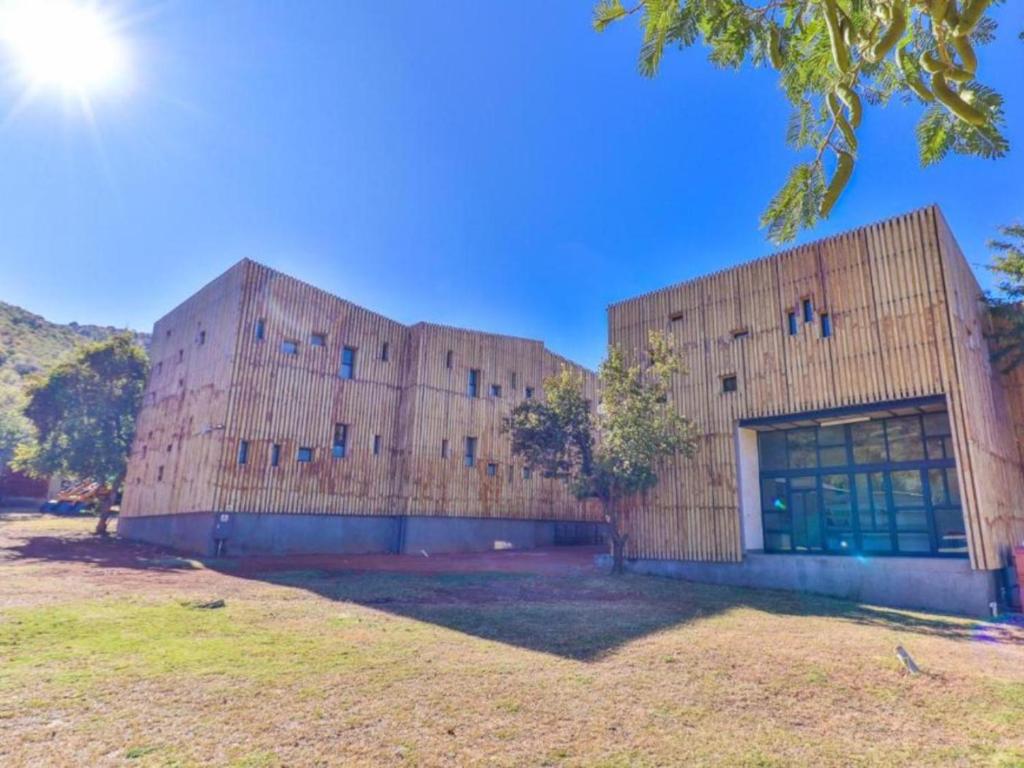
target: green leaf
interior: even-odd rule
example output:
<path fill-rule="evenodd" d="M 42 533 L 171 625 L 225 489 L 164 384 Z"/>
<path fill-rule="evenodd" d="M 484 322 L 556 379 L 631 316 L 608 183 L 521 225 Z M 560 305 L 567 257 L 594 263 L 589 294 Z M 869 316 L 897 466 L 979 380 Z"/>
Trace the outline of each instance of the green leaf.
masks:
<path fill-rule="evenodd" d="M 761 226 L 767 228 L 769 239 L 775 243 L 782 243 L 793 239 L 801 228 L 812 227 L 820 217 L 818 212 L 825 188 L 823 169 L 820 162 L 800 164 L 793 168 L 786 182 L 773 198 L 761 218 Z"/>

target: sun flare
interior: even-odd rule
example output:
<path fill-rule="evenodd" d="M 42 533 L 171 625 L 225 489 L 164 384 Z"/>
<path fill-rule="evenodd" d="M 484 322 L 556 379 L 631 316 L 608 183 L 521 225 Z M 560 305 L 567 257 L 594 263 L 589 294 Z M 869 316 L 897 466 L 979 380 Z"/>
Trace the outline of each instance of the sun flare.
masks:
<path fill-rule="evenodd" d="M 54 89 L 83 98 L 116 85 L 126 75 L 127 51 L 110 16 L 104 14 L 95 3 L 78 0 L 0 0 L 0 36 L 17 77 L 29 87 Z"/>

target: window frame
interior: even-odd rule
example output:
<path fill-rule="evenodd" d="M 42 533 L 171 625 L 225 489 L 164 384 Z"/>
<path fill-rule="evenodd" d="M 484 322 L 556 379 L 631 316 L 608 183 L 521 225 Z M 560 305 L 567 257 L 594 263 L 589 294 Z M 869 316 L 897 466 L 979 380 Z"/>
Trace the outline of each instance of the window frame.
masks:
<path fill-rule="evenodd" d="M 342 347 L 339 371 L 339 377 L 343 380 L 354 380 L 356 377 L 356 371 L 358 352 L 358 348 L 346 345 Z M 346 362 L 346 355 L 351 359 Z"/>

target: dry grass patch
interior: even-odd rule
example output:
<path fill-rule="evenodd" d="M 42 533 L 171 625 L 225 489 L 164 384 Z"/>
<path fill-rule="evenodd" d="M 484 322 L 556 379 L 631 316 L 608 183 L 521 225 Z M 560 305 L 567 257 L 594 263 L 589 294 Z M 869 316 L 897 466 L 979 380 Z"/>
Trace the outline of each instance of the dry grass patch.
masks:
<path fill-rule="evenodd" d="M 158 564 L 165 554 L 116 542 L 92 557 L 82 532 L 64 527 L 72 561 L 24 556 L 30 539 L 60 532 L 0 522 L 6 557 L 0 564 L 0 765 L 247 766 L 348 765 L 755 766 L 1024 765 L 1024 631 L 961 619 L 870 608 L 821 598 L 720 588 L 642 577 L 611 579 L 598 574 L 372 573 L 318 569 L 265 572 Z M 892 648 L 906 645 L 926 672 L 915 679 L 902 674 Z M 223 609 L 201 610 L 184 603 L 215 596 L 227 598 Z"/>

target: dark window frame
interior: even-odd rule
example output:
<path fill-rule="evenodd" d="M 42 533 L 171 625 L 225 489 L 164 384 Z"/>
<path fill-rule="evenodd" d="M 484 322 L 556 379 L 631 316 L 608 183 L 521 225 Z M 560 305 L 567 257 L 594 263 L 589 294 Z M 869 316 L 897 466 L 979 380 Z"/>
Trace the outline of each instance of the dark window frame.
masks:
<path fill-rule="evenodd" d="M 334 426 L 334 432 L 332 440 L 332 458 L 339 459 L 347 458 L 347 447 L 350 435 L 350 424 L 338 422 Z"/>
<path fill-rule="evenodd" d="M 358 354 L 358 348 L 346 345 L 342 348 L 339 372 L 339 377 L 344 380 L 354 380 L 356 377 L 356 370 Z"/>

